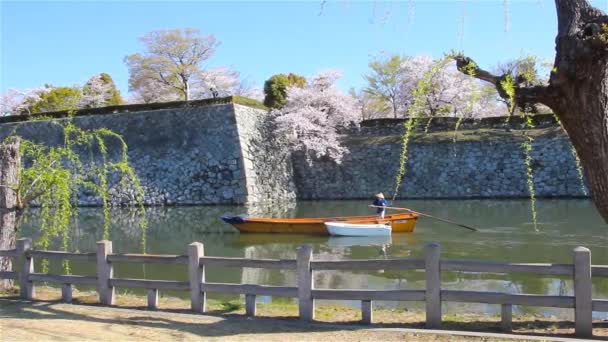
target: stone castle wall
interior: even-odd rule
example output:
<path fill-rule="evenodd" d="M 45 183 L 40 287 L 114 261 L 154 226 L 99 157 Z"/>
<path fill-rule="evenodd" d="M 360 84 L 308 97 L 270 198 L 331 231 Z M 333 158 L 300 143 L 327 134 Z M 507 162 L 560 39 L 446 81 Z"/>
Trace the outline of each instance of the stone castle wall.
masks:
<path fill-rule="evenodd" d="M 310 164 L 296 154 L 291 156 L 275 134 L 272 124 L 265 120 L 266 111 L 233 103 L 215 103 L 202 106 L 185 104 L 170 108 L 153 107 L 131 112 L 78 115 L 72 119 L 76 125 L 85 128 L 108 128 L 123 136 L 129 147 L 129 158 L 145 190 L 145 205 L 160 205 L 248 204 L 266 202 L 292 202 L 296 199 L 350 199 L 369 198 L 377 191 L 393 194 L 401 147 L 402 121 L 385 119 L 365 122 L 360 127 L 345 130 L 344 144 L 351 150 L 340 165 L 330 161 L 316 161 Z M 461 126 L 462 132 L 454 142 L 453 135 L 454 118 L 433 119 L 428 135 L 418 134 L 411 142 L 406 177 L 399 191 L 398 198 L 437 198 L 528 197 L 522 143 L 521 123 L 516 117 L 507 125 L 504 118 L 485 120 L 465 120 Z M 532 150 L 535 187 L 538 196 L 555 197 L 585 196 L 585 189 L 580 180 L 569 142 L 551 116 L 539 116 Z M 55 146 L 63 141 L 63 129 L 57 123 L 41 120 L 0 123 L 0 139 L 15 133 L 27 139 Z M 115 174 L 110 180 L 111 204 L 116 205 L 133 204 L 135 196 L 133 188 L 118 186 L 119 179 Z M 101 200 L 83 189 L 79 197 L 80 205 L 99 205 Z M 101 155 L 83 150 L 83 158 L 99 161 Z M 112 144 L 109 151 L 119 151 Z"/>
<path fill-rule="evenodd" d="M 468 131 L 454 143 L 452 132 L 416 136 L 410 143 L 405 177 L 396 198 L 505 198 L 529 196 L 522 144 L 524 138 L 521 132 L 503 131 L 482 132 Z M 377 134 L 373 128 L 362 128 L 360 134 L 351 134 L 344 140 L 350 151 L 341 165 L 328 161 L 319 161 L 309 164 L 301 158 L 294 158 L 294 174 L 299 199 L 358 199 L 369 198 L 380 191 L 392 196 L 395 191 L 395 177 L 397 173 L 401 150 L 400 136 Z M 580 178 L 569 140 L 558 127 L 545 129 L 535 137 L 531 154 L 536 195 L 543 197 L 571 197 L 586 196 L 587 191 Z"/>
<path fill-rule="evenodd" d="M 141 180 L 145 193 L 144 204 L 150 205 L 240 204 L 256 202 L 260 200 L 273 201 L 293 198 L 295 188 L 291 180 L 289 159 L 274 159 L 268 162 L 284 172 L 277 173 L 267 172 L 254 155 L 270 155 L 281 157 L 278 153 L 269 153 L 263 143 L 267 138 L 258 129 L 267 113 L 262 110 L 231 103 L 186 108 L 161 109 L 115 114 L 77 116 L 72 119 L 77 126 L 88 129 L 107 128 L 123 136 L 129 148 L 129 160 Z M 57 146 L 63 141 L 63 126 L 46 120 L 0 124 L 0 139 L 15 133 L 29 140 Z M 134 189 L 118 187 L 119 176 L 115 175 L 110 180 L 110 200 L 113 205 L 133 204 L 135 198 Z M 80 205 L 100 205 L 100 199 L 83 189 L 79 197 Z M 89 157 L 84 150 L 81 159 L 99 161 L 100 155 L 95 152 Z M 109 145 L 110 159 L 117 158 L 118 147 Z"/>

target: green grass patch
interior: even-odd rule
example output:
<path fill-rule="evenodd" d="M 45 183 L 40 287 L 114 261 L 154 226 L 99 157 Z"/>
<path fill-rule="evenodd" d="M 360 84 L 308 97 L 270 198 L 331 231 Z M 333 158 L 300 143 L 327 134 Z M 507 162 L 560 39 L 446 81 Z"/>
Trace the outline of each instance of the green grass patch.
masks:
<path fill-rule="evenodd" d="M 507 131 L 503 129 L 488 129 L 466 130 L 439 132 L 428 133 L 420 132 L 413 133 L 411 140 L 414 143 L 443 143 L 464 142 L 500 142 L 506 140 L 524 140 L 526 134 L 535 138 L 540 137 L 550 137 L 564 135 L 559 127 L 550 127 L 548 128 L 525 130 L 513 130 Z M 344 141 L 348 146 L 359 145 L 371 145 L 400 144 L 402 139 L 402 135 L 386 135 L 382 136 L 365 136 L 345 137 Z"/>
<path fill-rule="evenodd" d="M 265 106 L 260 102 L 254 99 L 249 98 L 240 96 L 232 96 L 232 101 L 233 103 L 257 109 L 268 111 L 270 110 L 269 108 Z"/>

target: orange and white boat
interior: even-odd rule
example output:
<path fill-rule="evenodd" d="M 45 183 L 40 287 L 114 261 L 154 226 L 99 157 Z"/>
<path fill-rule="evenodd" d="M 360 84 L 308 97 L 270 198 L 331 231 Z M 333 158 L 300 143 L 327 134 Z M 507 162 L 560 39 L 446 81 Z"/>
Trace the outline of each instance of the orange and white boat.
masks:
<path fill-rule="evenodd" d="M 262 218 L 250 217 L 242 215 L 236 216 L 221 216 L 222 220 L 232 225 L 242 233 L 269 233 L 329 235 L 324 222 L 337 222 L 371 224 L 390 224 L 393 233 L 398 233 L 413 232 L 417 221 L 418 215 L 413 213 L 407 213 L 399 213 L 387 215 L 382 220 L 376 216 L 353 216 L 337 217 L 315 218 Z"/>

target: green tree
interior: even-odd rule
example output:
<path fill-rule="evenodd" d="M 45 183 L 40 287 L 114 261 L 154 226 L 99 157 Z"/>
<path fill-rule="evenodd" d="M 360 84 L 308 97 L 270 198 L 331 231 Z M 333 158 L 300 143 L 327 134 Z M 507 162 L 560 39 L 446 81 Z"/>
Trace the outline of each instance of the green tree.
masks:
<path fill-rule="evenodd" d="M 287 88 L 296 86 L 302 88 L 306 85 L 306 79 L 302 76 L 292 73 L 287 74 L 277 74 L 265 81 L 264 88 L 264 105 L 270 108 L 281 108 L 286 104 Z"/>
<path fill-rule="evenodd" d="M 394 55 L 385 60 L 378 60 L 370 62 L 369 66 L 373 72 L 363 77 L 368 81 L 368 86 L 363 90 L 380 103 L 384 104 L 383 108 L 377 108 L 381 111 L 386 111 L 390 110 L 396 119 L 399 112 L 403 109 L 401 92 L 402 74 L 402 66 L 406 58 L 399 55 Z"/>
<path fill-rule="evenodd" d="M 79 101 L 82 95 L 80 89 L 72 87 L 57 87 L 59 88 L 54 88 L 48 92 L 41 95 L 39 100 L 31 106 L 31 113 L 35 113 L 59 111 L 70 110 L 76 108 Z"/>
<path fill-rule="evenodd" d="M 104 83 L 105 84 L 107 84 L 110 88 L 110 95 L 106 104 L 106 105 L 110 106 L 117 105 L 121 105 L 125 103 L 125 102 L 115 84 L 115 83 L 110 75 L 106 73 L 101 73 L 99 76 Z"/>

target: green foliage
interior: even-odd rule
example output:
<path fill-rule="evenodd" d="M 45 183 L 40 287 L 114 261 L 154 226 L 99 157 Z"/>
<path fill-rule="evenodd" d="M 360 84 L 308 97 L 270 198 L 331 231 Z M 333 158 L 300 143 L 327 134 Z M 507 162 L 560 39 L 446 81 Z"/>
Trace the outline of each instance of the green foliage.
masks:
<path fill-rule="evenodd" d="M 254 108 L 268 111 L 270 109 L 257 100 L 241 96 L 232 96 L 231 98 L 233 103 L 234 103 Z"/>
<path fill-rule="evenodd" d="M 302 88 L 306 86 L 306 79 L 299 75 L 291 73 L 287 74 L 276 74 L 264 82 L 264 91 L 265 97 L 263 103 L 266 107 L 275 109 L 281 108 L 286 104 L 287 96 L 287 88 L 292 87 L 298 87 Z"/>
<path fill-rule="evenodd" d="M 587 190 L 585 186 L 583 171 L 583 167 L 577 152 L 572 143 L 570 143 L 570 150 L 572 155 L 575 160 L 578 176 L 581 188 L 581 190 L 584 195 L 588 195 Z M 558 116 L 554 113 L 553 114 L 553 115 L 556 121 L 560 126 L 562 129 L 563 133 L 567 136 L 569 135 L 568 134 Z M 568 139 L 571 142 L 572 140 Z"/>
<path fill-rule="evenodd" d="M 521 145 L 525 156 L 524 161 L 526 167 L 527 185 L 530 197 L 530 203 L 532 218 L 533 223 L 535 231 L 538 231 L 537 215 L 536 202 L 536 197 L 534 183 L 534 175 L 533 171 L 531 151 L 534 138 L 526 134 L 524 142 Z M 527 117 L 531 117 L 530 116 L 526 114 Z"/>
<path fill-rule="evenodd" d="M 508 98 L 508 112 L 507 123 L 515 110 L 515 84 L 513 78 L 509 73 L 500 81 L 500 85 L 503 91 L 507 94 Z"/>
<path fill-rule="evenodd" d="M 406 56 L 394 55 L 385 60 L 378 60 L 370 62 L 369 66 L 372 72 L 364 77 L 369 85 L 363 90 L 373 98 L 379 106 L 376 110 L 381 112 L 391 110 L 396 118 L 399 110 L 397 103 L 397 97 L 400 91 L 401 83 L 401 71 L 403 63 L 407 60 Z"/>
<path fill-rule="evenodd" d="M 223 310 L 228 311 L 228 312 L 241 310 L 243 308 L 243 304 L 239 302 L 233 301 L 223 301 L 219 303 L 219 304 Z"/>
<path fill-rule="evenodd" d="M 57 87 L 59 88 L 54 88 L 49 92 L 42 95 L 40 100 L 32 105 L 31 110 L 32 113 L 50 112 L 70 110 L 76 108 L 79 100 L 82 95 L 80 89 L 69 87 Z"/>
<path fill-rule="evenodd" d="M 115 172 L 121 176 L 121 185 L 129 184 L 134 187 L 140 215 L 140 227 L 142 231 L 142 248 L 145 247 L 145 230 L 147 226 L 143 204 L 143 189 L 133 169 L 129 164 L 126 144 L 121 136 L 105 128 L 86 130 L 78 127 L 69 119 L 63 124 L 54 121 L 49 122 L 63 129 L 64 140 L 62 145 L 48 146 L 22 139 L 20 152 L 25 165 L 19 171 L 19 183 L 17 189 L 17 194 L 20 208 L 26 209 L 31 202 L 35 201 L 40 206 L 41 234 L 35 244 L 39 248 L 48 249 L 53 238 L 60 238 L 63 250 L 69 249 L 69 228 L 71 220 L 77 215 L 77 207 L 72 204 L 76 202 L 78 192 L 83 188 L 87 188 L 101 198 L 103 214 L 103 239 L 109 239 L 110 212 L 108 175 Z M 83 161 L 81 157 L 86 150 L 92 152 L 96 150 L 101 156 L 101 161 L 88 160 Z M 108 143 L 119 146 L 118 157 L 110 158 L 108 152 Z M 69 273 L 69 265 L 64 262 L 65 271 Z M 45 261 L 42 267 L 47 267 Z M 14 139 L 14 135 L 7 138 Z"/>
<path fill-rule="evenodd" d="M 125 102 L 121 96 L 120 92 L 117 88 L 113 80 L 109 74 L 105 73 L 101 73 L 100 76 L 101 80 L 105 83 L 111 85 L 111 95 L 106 104 L 107 105 L 109 106 L 120 105 L 124 104 Z"/>

